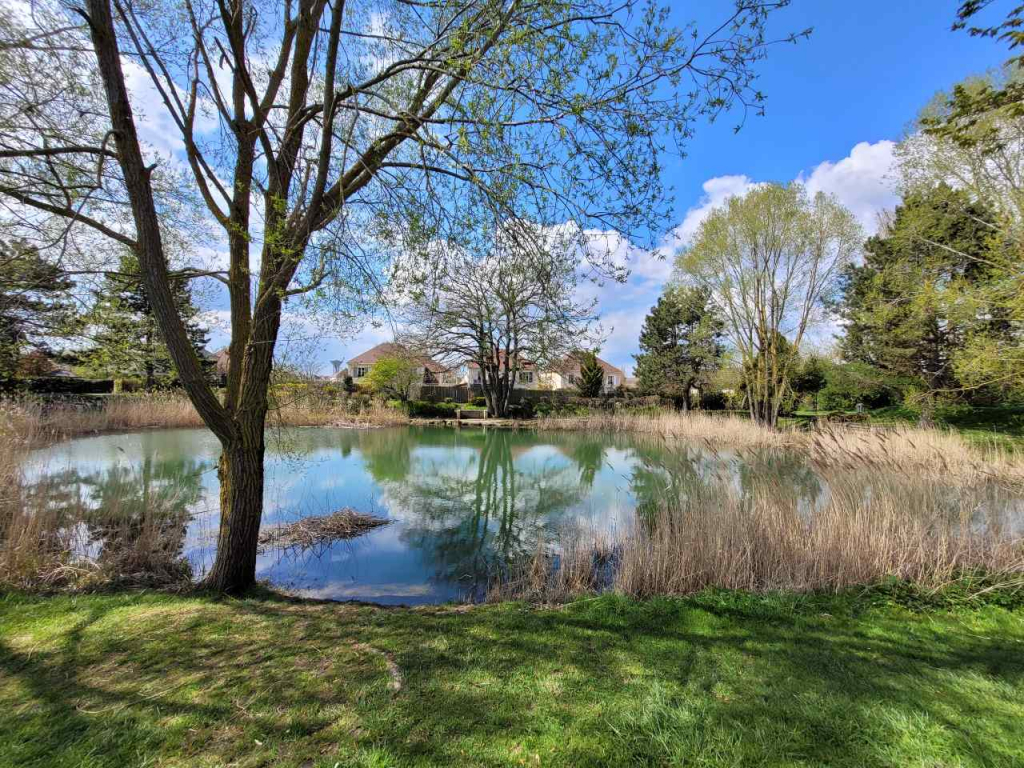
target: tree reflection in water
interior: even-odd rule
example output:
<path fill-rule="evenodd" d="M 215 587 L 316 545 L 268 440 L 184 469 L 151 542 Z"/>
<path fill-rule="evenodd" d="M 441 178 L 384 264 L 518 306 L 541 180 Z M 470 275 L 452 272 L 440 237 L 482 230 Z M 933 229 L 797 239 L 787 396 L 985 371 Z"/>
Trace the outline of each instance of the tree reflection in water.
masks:
<path fill-rule="evenodd" d="M 213 466 L 210 461 L 178 455 L 165 459 L 145 441 L 136 464 L 119 462 L 92 473 L 73 468 L 47 474 L 45 481 L 34 484 L 30 491 L 29 507 L 45 512 L 55 531 L 84 533 L 71 539 L 76 552 L 102 565 L 134 559 L 142 565 L 144 561 L 169 563 L 183 559 L 188 522 L 205 496 L 201 476 Z"/>
<path fill-rule="evenodd" d="M 419 551 L 432 567 L 435 579 L 460 583 L 466 595 L 479 595 L 489 581 L 509 561 L 530 555 L 550 540 L 566 515 L 587 492 L 604 451 L 586 451 L 586 461 L 576 464 L 558 446 L 545 441 L 544 446 L 556 449 L 542 458 L 525 456 L 539 445 L 536 435 L 503 430 L 462 432 L 429 432 L 417 435 L 415 443 L 419 456 L 395 457 L 407 447 L 401 442 L 382 447 L 379 455 L 366 454 L 367 467 L 386 491 L 393 510 L 403 518 L 402 541 Z M 364 453 L 376 440 L 359 441 Z M 439 456 L 429 449 L 443 448 Z"/>

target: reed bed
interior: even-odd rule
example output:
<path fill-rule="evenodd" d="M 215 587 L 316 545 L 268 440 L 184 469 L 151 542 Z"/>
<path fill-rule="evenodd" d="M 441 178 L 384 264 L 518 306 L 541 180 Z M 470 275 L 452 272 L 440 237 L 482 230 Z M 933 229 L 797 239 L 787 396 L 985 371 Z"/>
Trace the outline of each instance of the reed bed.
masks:
<path fill-rule="evenodd" d="M 804 430 L 792 428 L 774 430 L 737 416 L 697 412 L 681 413 L 666 411 L 657 413 L 600 413 L 579 417 L 537 419 L 537 428 L 648 435 L 665 439 L 700 443 L 712 448 L 767 449 L 787 449 L 808 457 L 816 466 L 850 468 L 871 467 L 904 473 L 913 472 L 972 481 L 989 477 L 1024 486 L 1024 463 L 1019 454 L 994 444 L 984 449 L 968 442 L 950 430 L 904 427 L 871 428 L 858 425 L 826 425 L 820 429 Z"/>
<path fill-rule="evenodd" d="M 107 396 L 98 401 L 49 402 L 29 399 L 0 402 L 0 427 L 20 440 L 35 445 L 81 435 L 159 428 L 204 428 L 204 423 L 186 396 L 180 394 Z M 404 413 L 380 403 L 361 404 L 358 409 L 349 409 L 344 401 L 321 401 L 317 398 L 300 396 L 274 402 L 267 419 L 268 427 L 319 426 L 356 426 L 400 424 L 409 421 Z"/>
<path fill-rule="evenodd" d="M 168 512 L 176 507 L 173 494 L 157 495 L 146 509 L 140 509 L 126 498 L 110 497 L 102 509 L 95 508 L 81 491 L 69 497 L 58 481 L 48 480 L 29 487 L 24 478 L 23 461 L 31 442 L 15 433 L 0 429 L 0 588 L 45 590 L 105 588 L 115 586 L 185 587 L 191 582 L 191 570 L 181 551 L 187 519 Z"/>
<path fill-rule="evenodd" d="M 488 599 L 530 599 L 555 602 L 608 590 L 639 598 L 661 595 L 686 595 L 712 587 L 760 592 L 780 590 L 834 592 L 896 580 L 930 591 L 973 578 L 985 588 L 1024 589 L 1024 542 L 1021 525 L 1021 500 L 990 484 L 957 483 L 946 485 L 866 468 L 860 471 L 829 470 L 823 478 L 830 488 L 826 499 L 812 508 L 789 489 L 769 480 L 758 481 L 756 489 L 740 492 L 734 484 L 719 481 L 698 485 L 676 499 L 664 499 L 650 514 L 613 536 L 578 531 L 562 540 L 556 549 L 539 548 L 533 558 L 510 569 L 494 586 Z"/>
<path fill-rule="evenodd" d="M 697 441 L 716 446 L 729 446 L 759 448 L 786 446 L 790 440 L 790 432 L 769 430 L 749 420 L 729 415 L 713 415 L 703 412 L 678 413 L 671 411 L 660 411 L 653 413 L 598 412 L 578 417 L 542 417 L 535 422 L 538 429 L 596 431 L 611 433 L 625 433 L 644 434 L 670 439 Z"/>

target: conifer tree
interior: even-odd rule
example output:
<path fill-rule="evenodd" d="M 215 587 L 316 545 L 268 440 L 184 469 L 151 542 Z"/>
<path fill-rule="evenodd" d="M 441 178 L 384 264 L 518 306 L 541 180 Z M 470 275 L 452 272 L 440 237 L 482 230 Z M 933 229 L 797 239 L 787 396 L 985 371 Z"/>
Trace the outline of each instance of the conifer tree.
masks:
<path fill-rule="evenodd" d="M 580 364 L 580 380 L 578 388 L 582 396 L 592 398 L 600 396 L 604 383 L 604 370 L 600 364 L 595 353 L 591 351 L 578 353 Z"/>
<path fill-rule="evenodd" d="M 105 276 L 102 288 L 94 291 L 95 303 L 88 317 L 92 346 L 84 356 L 87 365 L 100 375 L 116 379 L 139 378 L 147 391 L 172 382 L 176 375 L 168 349 L 160 336 L 152 306 L 139 277 L 139 266 L 134 256 L 127 254 L 122 258 L 119 271 Z M 193 302 L 191 292 L 185 280 L 173 282 L 174 303 L 184 322 L 189 339 L 199 359 L 205 359 L 204 350 L 208 341 L 207 331 L 198 323 L 199 310 Z"/>

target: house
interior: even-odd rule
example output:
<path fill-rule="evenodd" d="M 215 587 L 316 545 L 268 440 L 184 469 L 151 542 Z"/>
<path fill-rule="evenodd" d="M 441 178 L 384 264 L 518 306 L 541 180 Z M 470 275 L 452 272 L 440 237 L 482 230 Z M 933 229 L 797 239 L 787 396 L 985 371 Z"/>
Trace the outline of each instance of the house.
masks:
<path fill-rule="evenodd" d="M 541 369 L 532 362 L 520 362 L 514 387 L 518 389 L 530 389 L 559 390 L 574 389 L 580 380 L 580 363 L 574 356 L 570 355 L 562 362 L 552 365 L 545 369 Z M 603 392 L 612 392 L 620 386 L 624 386 L 627 378 L 623 370 L 599 358 L 598 361 L 605 373 L 603 388 Z M 466 364 L 461 382 L 473 386 L 481 386 L 481 372 L 477 363 L 471 361 Z"/>
<path fill-rule="evenodd" d="M 553 365 L 542 374 L 543 383 L 546 387 L 554 390 L 571 389 L 577 386 L 581 377 L 581 367 L 579 358 L 575 355 L 569 355 L 562 361 Z M 626 386 L 627 378 L 623 370 L 597 357 L 597 360 L 604 372 L 603 392 L 609 393 L 621 386 Z"/>
<path fill-rule="evenodd" d="M 422 375 L 422 382 L 426 384 L 456 384 L 456 376 L 454 372 L 427 356 L 414 354 L 401 344 L 390 342 L 385 342 L 351 358 L 343 369 L 337 361 L 331 361 L 336 364 L 334 378 L 340 380 L 349 374 L 357 385 L 361 383 L 375 363 L 382 358 L 395 357 L 409 358 L 417 364 L 417 374 Z"/>
<path fill-rule="evenodd" d="M 516 380 L 513 385 L 516 389 L 538 389 L 542 387 L 542 375 L 535 364 L 523 361 L 519 363 Z M 482 374 L 479 365 L 474 361 L 469 361 L 464 367 L 464 372 L 459 382 L 478 387 L 482 385 Z"/>

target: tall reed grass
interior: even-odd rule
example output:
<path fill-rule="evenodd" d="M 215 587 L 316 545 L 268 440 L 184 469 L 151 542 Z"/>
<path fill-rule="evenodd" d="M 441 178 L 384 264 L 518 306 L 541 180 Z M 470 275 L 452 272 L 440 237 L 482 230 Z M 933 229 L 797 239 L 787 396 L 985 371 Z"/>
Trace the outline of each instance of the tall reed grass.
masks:
<path fill-rule="evenodd" d="M 106 505 L 98 510 L 81 490 L 70 495 L 55 477 L 31 484 L 26 481 L 24 461 L 31 447 L 46 436 L 44 423 L 22 409 L 0 408 L 0 588 L 49 589 L 106 587 L 111 585 L 184 586 L 190 582 L 190 567 L 180 552 L 186 520 L 174 513 L 174 493 L 157 495 L 142 510 L 125 496 L 112 495 L 105 499 Z"/>
<path fill-rule="evenodd" d="M 676 498 L 664 498 L 648 514 L 614 535 L 578 530 L 561 540 L 557 548 L 540 548 L 530 561 L 516 565 L 494 585 L 489 599 L 521 598 L 557 601 L 608 590 L 639 598 L 661 595 L 685 595 L 711 587 L 759 591 L 783 590 L 836 592 L 895 579 L 935 590 L 968 577 L 983 576 L 987 588 L 1024 589 L 1024 504 L 993 484 L 956 482 L 946 485 L 863 466 L 860 471 L 830 469 L 821 476 L 829 490 L 821 502 L 809 505 L 788 487 L 768 479 L 757 479 L 755 488 L 744 491 L 723 480 L 698 484 Z"/>
<path fill-rule="evenodd" d="M 24 441 L 36 444 L 87 434 L 159 428 L 203 428 L 204 423 L 187 397 L 181 394 L 170 393 L 159 395 L 114 395 L 94 400 L 72 401 L 52 401 L 25 399 L 0 401 L 0 416 L 9 432 Z M 409 420 L 404 413 L 377 402 L 359 403 L 358 407 L 348 407 L 347 402 L 318 397 L 315 392 L 308 395 L 294 395 L 274 400 L 268 416 L 268 427 L 355 425 L 380 425 L 405 423 Z"/>
<path fill-rule="evenodd" d="M 874 428 L 839 424 L 808 430 L 794 428 L 773 430 L 747 419 L 729 415 L 698 412 L 684 413 L 664 411 L 653 413 L 600 413 L 579 417 L 537 419 L 538 429 L 561 429 L 647 435 L 665 439 L 700 443 L 712 448 L 728 447 L 744 449 L 788 449 L 806 456 L 819 467 L 871 467 L 905 473 L 911 472 L 970 480 L 993 478 L 1019 484 L 1024 483 L 1024 462 L 1019 455 L 997 444 L 984 448 L 969 442 L 950 430 L 897 427 Z"/>

